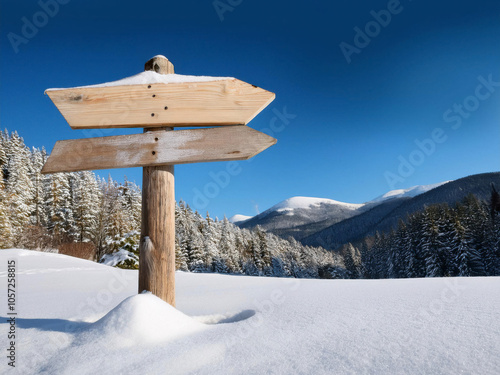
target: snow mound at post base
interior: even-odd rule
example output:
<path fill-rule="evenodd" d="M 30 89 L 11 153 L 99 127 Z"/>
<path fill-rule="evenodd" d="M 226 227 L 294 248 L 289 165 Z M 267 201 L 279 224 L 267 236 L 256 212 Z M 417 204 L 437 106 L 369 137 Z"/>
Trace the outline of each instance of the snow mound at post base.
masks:
<path fill-rule="evenodd" d="M 90 327 L 88 333 L 91 339 L 96 339 L 110 341 L 114 344 L 124 347 L 140 344 L 154 344 L 167 341 L 184 336 L 203 329 L 205 325 L 187 316 L 159 298 L 148 292 L 147 292 L 127 298 L 116 307 Z"/>

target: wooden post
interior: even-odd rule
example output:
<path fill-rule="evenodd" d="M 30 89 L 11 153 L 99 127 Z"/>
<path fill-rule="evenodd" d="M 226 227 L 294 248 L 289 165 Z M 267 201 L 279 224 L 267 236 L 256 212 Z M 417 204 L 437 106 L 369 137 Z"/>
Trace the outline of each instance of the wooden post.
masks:
<path fill-rule="evenodd" d="M 140 244 L 139 277 L 139 294 L 146 289 L 173 306 L 175 306 L 175 205 L 174 166 L 167 166 L 143 167 L 142 206 L 141 239 Z M 156 56 L 145 63 L 145 70 L 151 70 L 161 74 L 174 74 L 174 66 L 164 56 Z M 154 131 L 158 132 L 174 130 L 171 128 L 146 128 L 145 132 Z"/>

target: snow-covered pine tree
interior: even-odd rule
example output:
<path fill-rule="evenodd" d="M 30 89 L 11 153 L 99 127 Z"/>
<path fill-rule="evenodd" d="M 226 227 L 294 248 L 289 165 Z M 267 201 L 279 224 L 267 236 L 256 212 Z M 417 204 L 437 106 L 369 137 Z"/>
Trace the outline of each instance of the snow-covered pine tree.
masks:
<path fill-rule="evenodd" d="M 4 170 L 4 177 L 6 189 L 9 195 L 10 209 L 10 222 L 11 222 L 14 245 L 19 241 L 23 232 L 30 221 L 34 206 L 33 187 L 30 177 L 31 164 L 30 151 L 25 145 L 23 139 L 14 131 L 6 143 L 7 166 Z"/>
<path fill-rule="evenodd" d="M 412 246 L 412 242 L 409 234 L 409 230 L 407 225 L 401 220 L 400 220 L 397 234 L 398 238 L 398 244 L 401 254 L 402 265 L 400 272 L 400 277 L 405 278 L 410 278 L 415 277 L 414 267 L 415 261 L 415 252 Z"/>
<path fill-rule="evenodd" d="M 2 138 L 0 141 L 0 248 L 8 248 L 12 246 L 12 228 L 9 215 L 10 207 L 9 195 L 6 189 L 4 181 L 4 168 L 7 169 L 7 157 L 4 148 L 3 131 L 2 134 Z"/>
<path fill-rule="evenodd" d="M 258 273 L 258 275 L 262 275 L 263 273 L 263 269 L 264 265 L 262 259 L 261 260 L 260 247 L 259 240 L 257 236 L 255 236 L 257 235 L 253 236 L 250 243 L 251 259 Z"/>
<path fill-rule="evenodd" d="M 188 271 L 187 259 L 181 251 L 178 237 L 176 235 L 175 242 L 175 258 L 176 270 L 187 271 Z"/>
<path fill-rule="evenodd" d="M 496 275 L 500 275 L 500 195 L 496 189 L 495 185 L 493 184 L 491 185 L 492 190 L 490 200 L 491 231 L 492 238 L 490 242 L 491 242 L 495 257 L 496 261 Z"/>
<path fill-rule="evenodd" d="M 436 207 L 425 208 L 423 219 L 422 247 L 422 251 L 425 261 L 426 277 L 438 277 L 443 276 L 443 265 L 441 262 L 441 258 L 439 254 L 440 245 L 438 241 L 439 234 L 439 230 L 437 222 L 438 210 Z"/>
<path fill-rule="evenodd" d="M 184 271 L 188 271 L 188 267 L 187 260 L 188 262 L 187 249 L 187 241 L 184 239 L 187 239 L 186 232 L 187 228 L 185 214 L 185 204 L 181 199 L 175 208 L 176 233 L 176 237 L 175 241 L 176 247 L 176 269 Z"/>
<path fill-rule="evenodd" d="M 259 251 L 258 255 L 260 267 L 258 266 L 264 275 L 269 276 L 271 275 L 271 252 L 269 248 L 266 234 L 259 225 L 255 230 L 256 236 L 256 240 Z"/>
<path fill-rule="evenodd" d="M 466 236 L 468 236 L 469 251 L 468 254 L 468 263 L 471 276 L 482 276 L 486 275 L 486 270 L 484 260 L 482 257 L 483 235 L 481 227 L 481 220 L 485 218 L 485 215 L 480 214 L 482 206 L 478 199 L 474 195 L 470 194 L 463 200 L 463 210 L 458 212 L 460 213 L 459 219 L 466 229 Z"/>
<path fill-rule="evenodd" d="M 119 190 L 122 197 L 123 204 L 123 208 L 128 224 L 127 230 L 140 228 L 141 222 L 142 198 L 142 194 L 141 189 L 134 183 L 129 181 L 125 175 L 124 179 L 124 183 L 118 187 Z"/>
<path fill-rule="evenodd" d="M 484 264 L 485 275 L 489 276 L 493 276 L 497 274 L 497 261 L 495 247 L 496 242 L 494 236 L 494 229 L 488 208 L 485 204 L 481 204 L 476 214 L 477 215 L 474 226 L 475 238 L 476 247 L 482 260 L 483 266 Z"/>
<path fill-rule="evenodd" d="M 33 188 L 33 200 L 34 210 L 31 216 L 31 224 L 39 227 L 42 226 L 47 226 L 48 221 L 47 212 L 44 203 L 45 198 L 44 189 L 44 176 L 40 173 L 46 159 L 46 152 L 44 148 L 41 150 L 33 148 L 31 151 L 31 167 L 29 173 Z"/>
<path fill-rule="evenodd" d="M 112 252 L 118 250 L 120 243 L 120 239 L 131 230 L 130 224 L 127 219 L 126 214 L 124 211 L 126 205 L 123 197 L 121 193 L 119 184 L 112 179 L 109 175 L 107 181 L 103 180 L 100 181 L 101 198 L 100 203 L 99 215 L 97 222 L 96 241 L 95 239 L 97 253 L 100 259 L 106 253 Z"/>
<path fill-rule="evenodd" d="M 392 230 L 387 239 L 387 278 L 397 278 L 399 274 L 400 270 L 400 249 L 398 241 L 398 237 L 395 231 Z"/>
<path fill-rule="evenodd" d="M 219 245 L 220 255 L 225 261 L 229 273 L 237 273 L 241 270 L 235 246 L 234 225 L 229 222 L 225 215 L 223 221 L 219 224 L 223 227 L 221 227 L 221 234 L 220 241 Z"/>
<path fill-rule="evenodd" d="M 350 278 L 356 279 L 360 277 L 360 268 L 361 256 L 359 250 L 355 247 L 349 242 L 343 249 L 342 254 L 344 261 L 345 268 Z"/>
<path fill-rule="evenodd" d="M 223 266 L 221 261 L 217 247 L 217 242 L 218 242 L 216 226 L 215 222 L 213 221 L 208 212 L 207 213 L 206 217 L 202 224 L 202 228 L 204 251 L 207 265 L 207 269 L 213 271 L 217 272 L 222 271 L 225 267 L 225 262 Z M 220 271 L 215 271 L 217 269 Z"/>
<path fill-rule="evenodd" d="M 423 229 L 424 215 L 421 213 L 411 215 L 407 226 L 408 228 L 408 232 L 414 257 L 413 258 L 412 272 L 414 275 L 414 277 L 426 277 L 427 273 L 426 267 L 425 254 L 423 251 Z"/>
<path fill-rule="evenodd" d="M 499 214 L 500 216 L 500 192 L 499 194 L 494 183 L 491 183 L 491 193 L 489 205 L 490 209 L 490 214 L 491 218 L 495 221 L 498 216 Z"/>
<path fill-rule="evenodd" d="M 451 253 L 451 245 L 454 235 L 454 212 L 446 205 L 441 205 L 439 208 L 439 216 L 437 220 L 438 230 L 438 255 L 443 268 L 443 276 L 450 276 L 456 274 L 456 270 Z"/>
<path fill-rule="evenodd" d="M 387 239 L 385 234 L 377 232 L 375 234 L 374 243 L 370 251 L 373 258 L 371 263 L 373 267 L 372 272 L 372 277 L 377 279 L 386 278 L 387 272 L 387 256 L 388 252 L 387 247 Z"/>
<path fill-rule="evenodd" d="M 100 190 L 94 173 L 89 171 L 83 171 L 75 174 L 72 186 L 74 203 L 73 206 L 76 233 L 76 240 L 80 242 L 93 241 L 94 243 L 98 230 L 99 215 L 101 196 L 102 194 Z"/>
<path fill-rule="evenodd" d="M 47 193 L 47 199 L 46 203 L 48 220 L 48 228 L 54 237 L 56 242 L 56 243 L 69 242 L 74 239 L 74 231 L 75 225 L 74 221 L 72 195 L 70 185 L 70 174 L 66 173 L 56 173 L 49 176 L 49 189 Z"/>
<path fill-rule="evenodd" d="M 372 279 L 373 277 L 373 258 L 370 250 L 366 242 L 368 240 L 366 239 L 362 241 L 360 253 L 361 253 L 361 264 L 360 268 L 361 272 L 361 277 L 365 279 Z"/>
<path fill-rule="evenodd" d="M 469 244 L 468 237 L 466 234 L 466 230 L 461 223 L 457 217 L 455 224 L 455 232 L 451 248 L 452 248 L 452 253 L 454 256 L 455 262 L 458 272 L 458 276 L 471 276 L 471 271 L 469 263 Z"/>
<path fill-rule="evenodd" d="M 199 231 L 196 225 L 196 222 L 192 221 L 191 222 L 187 232 L 188 266 L 189 270 L 195 272 L 202 272 L 206 271 L 206 268 L 204 258 L 204 249 L 202 241 L 202 235 Z"/>

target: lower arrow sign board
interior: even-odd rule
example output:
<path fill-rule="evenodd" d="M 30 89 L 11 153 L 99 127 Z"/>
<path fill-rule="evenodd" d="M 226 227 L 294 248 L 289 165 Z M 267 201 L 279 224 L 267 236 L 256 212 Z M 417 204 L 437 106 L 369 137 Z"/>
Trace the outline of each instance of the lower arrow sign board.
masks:
<path fill-rule="evenodd" d="M 72 172 L 74 171 L 167 165 L 203 162 L 237 160 L 246 160 L 265 150 L 276 143 L 276 139 L 246 126 L 230 126 L 232 127 L 149 132 L 140 134 L 58 141 L 43 168 L 42 173 Z"/>

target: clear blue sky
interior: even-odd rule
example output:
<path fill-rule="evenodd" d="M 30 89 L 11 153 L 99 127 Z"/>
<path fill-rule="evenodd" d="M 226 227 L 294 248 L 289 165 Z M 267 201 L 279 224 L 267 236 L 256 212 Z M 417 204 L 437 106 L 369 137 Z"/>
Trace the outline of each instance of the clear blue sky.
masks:
<path fill-rule="evenodd" d="M 274 134 L 279 143 L 248 162 L 239 162 L 238 174 L 217 183 L 213 176 L 226 170 L 227 163 L 207 163 L 176 166 L 176 199 L 182 198 L 194 207 L 220 217 L 237 213 L 253 215 L 284 199 L 298 195 L 321 197 L 356 203 L 367 201 L 391 189 L 439 182 L 477 173 L 500 170 L 500 85 L 481 83 L 481 77 L 500 83 L 500 3 L 496 0 L 458 1 L 405 0 L 398 5 L 396 1 L 298 1 L 222 0 L 216 4 L 233 4 L 220 17 L 211 1 L 128 1 L 62 0 L 56 13 L 54 6 L 44 11 L 37 1 L 0 1 L 1 26 L 0 127 L 18 131 L 29 146 L 52 148 L 56 140 L 96 136 L 89 132 L 72 130 L 43 91 L 48 88 L 77 86 L 116 80 L 142 71 L 144 62 L 154 55 L 163 54 L 173 61 L 177 74 L 233 76 L 276 93 L 276 100 L 248 125 L 258 130 L 267 129 L 276 111 L 286 111 L 292 118 Z M 123 181 L 123 174 L 141 184 L 141 168 L 98 172 Z M 433 135 L 440 143 L 426 143 L 427 155 L 420 151 L 414 140 L 430 139 Z M 141 129 L 104 131 L 102 135 L 116 135 L 142 131 Z M 24 25 L 23 17 L 40 25 L 36 34 Z M 393 12 L 388 23 L 387 11 L 380 13 L 378 24 L 371 11 L 388 10 Z M 357 35 L 356 27 L 372 35 L 369 41 Z M 340 46 L 358 48 L 346 58 Z M 403 159 L 415 165 L 404 168 L 397 172 Z M 205 199 L 196 196 L 198 190 Z"/>

